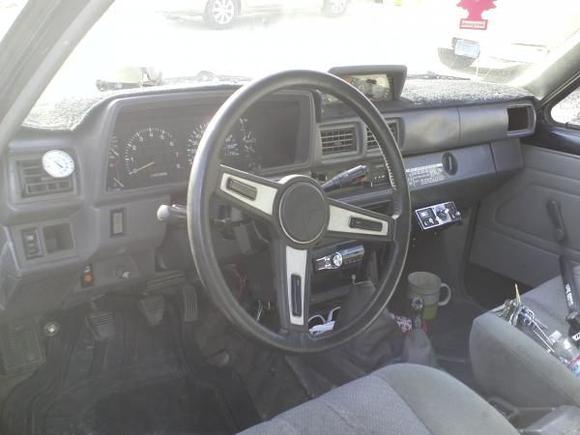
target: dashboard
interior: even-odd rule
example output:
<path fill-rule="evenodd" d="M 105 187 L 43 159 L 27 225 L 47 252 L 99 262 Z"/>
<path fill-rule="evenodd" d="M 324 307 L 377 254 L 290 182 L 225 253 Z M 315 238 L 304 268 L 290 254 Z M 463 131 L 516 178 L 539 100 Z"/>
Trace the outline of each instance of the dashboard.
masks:
<path fill-rule="evenodd" d="M 208 124 L 220 105 L 209 104 L 166 107 L 128 107 L 120 111 L 115 123 L 108 150 L 106 187 L 108 191 L 121 191 L 171 183 L 182 183 L 187 180 L 195 155 Z M 300 101 L 293 100 L 281 102 L 267 102 L 256 105 L 237 121 L 234 128 L 228 134 L 220 154 L 222 163 L 244 171 L 257 172 L 305 162 L 306 152 L 298 145 L 300 117 Z"/>
<path fill-rule="evenodd" d="M 0 318 L 44 312 L 130 286 L 147 287 L 148 283 L 160 281 L 159 266 L 167 267 L 172 256 L 183 263 L 181 270 L 192 270 L 187 237 L 157 219 L 156 210 L 163 204 L 184 203 L 189 171 L 203 133 L 212 116 L 235 89 L 218 87 L 164 91 L 139 90 L 140 94 L 109 97 L 93 107 L 75 128 L 23 130 L 11 143 L 8 158 L 0 161 L 0 196 Z M 504 101 L 416 108 L 410 101 L 382 102 L 379 107 L 403 154 L 414 208 L 452 200 L 460 207 L 480 198 L 523 166 L 519 138 L 534 133 L 533 103 L 527 96 Z M 223 144 L 220 156 L 222 163 L 276 180 L 291 174 L 303 174 L 323 182 L 345 170 L 360 165 L 369 166 L 369 176 L 359 184 L 335 191 L 332 195 L 355 205 L 382 210 L 389 204 L 389 181 L 385 177 L 382 157 L 375 140 L 360 118 L 337 103 L 328 104 L 310 92 L 292 90 L 270 96 L 238 119 Z M 243 254 L 235 239 L 223 238 L 218 249 L 225 257 Z M 515 115 L 527 122 L 511 123 L 510 116 Z"/>

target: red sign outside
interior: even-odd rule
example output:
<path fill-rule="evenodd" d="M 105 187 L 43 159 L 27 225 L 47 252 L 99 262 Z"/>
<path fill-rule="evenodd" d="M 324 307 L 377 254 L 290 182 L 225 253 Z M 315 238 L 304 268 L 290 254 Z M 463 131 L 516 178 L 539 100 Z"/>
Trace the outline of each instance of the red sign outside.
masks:
<path fill-rule="evenodd" d="M 462 0 L 456 5 L 468 11 L 468 18 L 460 19 L 460 29 L 483 30 L 487 29 L 488 20 L 482 18 L 483 12 L 495 8 L 494 0 Z"/>

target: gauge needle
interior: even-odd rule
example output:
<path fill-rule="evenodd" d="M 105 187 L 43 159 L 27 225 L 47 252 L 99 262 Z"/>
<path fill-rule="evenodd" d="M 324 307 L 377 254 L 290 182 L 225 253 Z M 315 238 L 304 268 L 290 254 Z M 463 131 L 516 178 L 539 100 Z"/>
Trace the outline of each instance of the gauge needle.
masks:
<path fill-rule="evenodd" d="M 156 164 L 155 163 L 154 161 L 151 162 L 139 168 L 137 168 L 130 172 L 130 175 L 134 175 Z"/>

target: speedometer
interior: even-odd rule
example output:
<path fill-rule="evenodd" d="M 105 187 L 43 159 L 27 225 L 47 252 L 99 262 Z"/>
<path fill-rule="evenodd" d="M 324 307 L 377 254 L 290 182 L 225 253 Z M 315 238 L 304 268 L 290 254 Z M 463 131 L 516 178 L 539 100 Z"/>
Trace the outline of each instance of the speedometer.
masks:
<path fill-rule="evenodd" d="M 180 171 L 179 151 L 176 146 L 172 135 L 164 129 L 149 127 L 137 131 L 130 139 L 125 149 L 124 160 L 127 178 L 134 180 L 140 180 L 147 184 L 154 184 L 171 180 L 173 175 Z"/>

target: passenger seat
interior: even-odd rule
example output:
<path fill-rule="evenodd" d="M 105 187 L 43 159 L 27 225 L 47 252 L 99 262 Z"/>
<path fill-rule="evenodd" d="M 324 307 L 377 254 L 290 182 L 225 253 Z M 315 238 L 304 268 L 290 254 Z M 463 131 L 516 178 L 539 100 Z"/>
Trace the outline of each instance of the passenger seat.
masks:
<path fill-rule="evenodd" d="M 562 405 L 580 406 L 580 378 L 576 378 L 564 365 L 553 356 L 548 354 L 541 345 L 493 313 L 487 312 L 475 319 L 470 336 L 470 353 L 473 371 L 477 382 L 487 395 L 499 397 L 518 407 L 554 407 Z M 523 302 L 535 312 L 537 318 L 547 325 L 549 334 L 556 329 L 564 335 L 568 334 L 568 325 L 565 319 L 568 313 L 563 288 L 562 280 L 559 276 L 522 295 Z M 580 277 L 580 267 L 575 267 L 574 274 Z"/>

